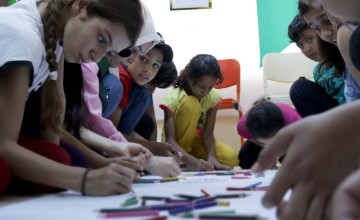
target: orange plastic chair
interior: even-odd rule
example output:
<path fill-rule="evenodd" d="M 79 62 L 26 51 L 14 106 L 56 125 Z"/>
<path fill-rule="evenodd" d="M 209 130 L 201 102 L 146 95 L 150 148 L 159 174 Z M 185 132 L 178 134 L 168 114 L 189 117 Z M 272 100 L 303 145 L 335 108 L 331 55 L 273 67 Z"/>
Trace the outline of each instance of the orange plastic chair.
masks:
<path fill-rule="evenodd" d="M 222 98 L 219 109 L 233 109 L 237 110 L 239 115 L 239 119 L 240 119 L 243 113 L 240 104 L 240 79 L 241 81 L 240 74 L 240 64 L 237 60 L 233 59 L 221 59 L 223 60 L 218 60 L 222 73 L 224 80 L 221 84 L 215 86 L 216 89 L 220 89 L 227 88 L 232 86 L 236 86 L 236 100 L 232 98 Z M 240 136 L 240 142 L 241 146 L 242 146 L 244 142 L 244 138 Z"/>

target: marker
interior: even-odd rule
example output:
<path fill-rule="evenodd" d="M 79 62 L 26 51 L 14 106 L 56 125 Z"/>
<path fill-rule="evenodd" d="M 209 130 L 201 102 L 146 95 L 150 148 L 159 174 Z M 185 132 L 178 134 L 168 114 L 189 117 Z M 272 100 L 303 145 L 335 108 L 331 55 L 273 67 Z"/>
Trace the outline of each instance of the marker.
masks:
<path fill-rule="evenodd" d="M 112 212 L 104 213 L 103 212 L 102 217 L 108 218 L 123 217 L 135 217 L 152 216 L 159 216 L 159 211 L 157 210 L 144 210 L 140 211 L 136 210 L 137 211 L 119 212 Z"/>

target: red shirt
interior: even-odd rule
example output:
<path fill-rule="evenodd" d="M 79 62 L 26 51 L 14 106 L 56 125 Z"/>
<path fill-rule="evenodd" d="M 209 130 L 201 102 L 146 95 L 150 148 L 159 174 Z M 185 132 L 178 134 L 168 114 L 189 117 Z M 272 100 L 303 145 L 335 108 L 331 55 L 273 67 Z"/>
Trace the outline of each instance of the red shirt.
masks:
<path fill-rule="evenodd" d="M 123 86 L 123 92 L 121 100 L 119 104 L 119 106 L 121 109 L 125 109 L 129 101 L 129 95 L 132 85 L 133 81 L 128 71 L 123 68 L 124 67 L 119 67 L 119 77 L 121 82 Z"/>

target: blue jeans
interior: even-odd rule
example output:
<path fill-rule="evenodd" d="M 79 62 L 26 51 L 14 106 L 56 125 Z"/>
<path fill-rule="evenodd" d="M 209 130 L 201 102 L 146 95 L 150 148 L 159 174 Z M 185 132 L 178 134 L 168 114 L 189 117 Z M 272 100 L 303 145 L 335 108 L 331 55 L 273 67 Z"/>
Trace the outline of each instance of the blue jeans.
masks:
<path fill-rule="evenodd" d="M 150 104 L 152 100 L 151 98 L 151 94 L 148 89 L 142 86 L 140 86 L 134 83 L 131 88 L 131 90 L 129 96 L 129 100 L 128 104 L 123 111 L 121 117 L 120 122 L 118 126 L 118 130 L 128 135 L 132 133 L 135 127 L 138 123 L 144 114 L 146 110 Z"/>
<path fill-rule="evenodd" d="M 113 74 L 109 73 L 107 73 L 102 77 L 103 84 L 106 90 L 106 108 L 104 109 L 102 114 L 104 118 L 108 118 L 114 111 L 117 107 L 122 97 L 123 89 L 123 87 L 120 80 Z"/>

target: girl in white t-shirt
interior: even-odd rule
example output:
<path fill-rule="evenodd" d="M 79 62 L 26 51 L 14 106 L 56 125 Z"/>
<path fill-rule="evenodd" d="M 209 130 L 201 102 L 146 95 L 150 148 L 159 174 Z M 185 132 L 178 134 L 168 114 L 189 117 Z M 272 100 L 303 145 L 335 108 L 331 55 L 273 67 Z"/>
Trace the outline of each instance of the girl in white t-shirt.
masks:
<path fill-rule="evenodd" d="M 69 157 L 62 148 L 58 147 L 60 135 L 66 136 L 62 129 L 64 99 L 62 87 L 62 71 L 63 59 L 73 63 L 97 62 L 106 53 L 118 52 L 125 48 L 132 46 L 138 37 L 143 24 L 142 9 L 139 0 L 51 0 L 47 1 L 23 0 L 8 7 L 0 7 L 0 49 L 0 116 L 0 193 L 6 191 L 11 176 L 21 179 L 28 183 L 25 187 L 31 187 L 32 192 L 50 192 L 60 188 L 69 189 L 92 195 L 106 195 L 120 193 L 129 191 L 136 172 L 118 163 L 113 163 L 99 169 L 89 170 L 82 168 L 69 166 Z M 24 112 L 24 107 L 29 93 L 38 89 L 43 85 L 42 122 L 42 133 L 41 140 L 18 138 Z M 138 154 L 143 153 L 140 147 Z"/>

